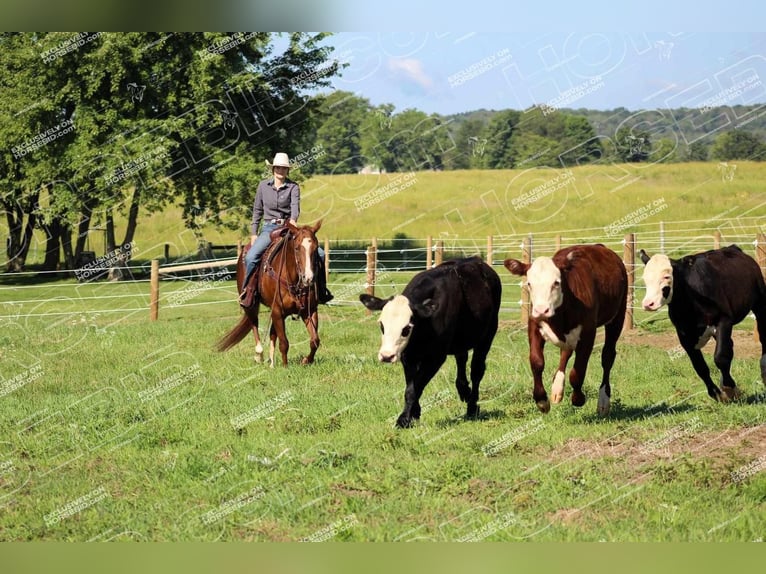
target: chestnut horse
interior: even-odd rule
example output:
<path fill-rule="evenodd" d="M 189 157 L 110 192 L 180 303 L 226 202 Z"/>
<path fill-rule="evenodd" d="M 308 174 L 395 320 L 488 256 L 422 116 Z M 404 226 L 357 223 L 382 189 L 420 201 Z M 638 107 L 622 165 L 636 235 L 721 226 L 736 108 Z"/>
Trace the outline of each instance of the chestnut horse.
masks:
<path fill-rule="evenodd" d="M 262 256 L 258 276 L 258 294 L 252 306 L 244 310 L 245 314 L 236 326 L 217 343 L 218 351 L 226 351 L 244 339 L 251 329 L 256 340 L 256 361 L 261 362 L 263 349 L 258 330 L 259 309 L 261 301 L 271 309 L 270 344 L 269 354 L 270 366 L 274 366 L 275 343 L 278 338 L 283 365 L 287 366 L 289 343 L 286 335 L 285 318 L 296 314 L 304 321 L 310 337 L 310 353 L 300 361 L 302 365 L 313 363 L 315 354 L 320 342 L 318 332 L 317 290 L 314 278 L 314 260 L 318 247 L 316 232 L 321 228 L 321 219 L 313 226 L 293 226 L 288 224 L 272 232 L 272 242 Z M 237 260 L 237 290 L 241 292 L 245 271 L 244 250 Z M 249 281 L 256 279 L 254 273 Z"/>

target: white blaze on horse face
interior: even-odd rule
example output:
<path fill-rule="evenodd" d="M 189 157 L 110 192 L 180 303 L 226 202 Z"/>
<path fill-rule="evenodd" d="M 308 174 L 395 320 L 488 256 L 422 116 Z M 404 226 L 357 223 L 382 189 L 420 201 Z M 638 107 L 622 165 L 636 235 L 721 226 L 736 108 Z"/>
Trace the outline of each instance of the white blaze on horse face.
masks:
<path fill-rule="evenodd" d="M 406 347 L 412 332 L 412 312 L 408 299 L 401 295 L 397 295 L 383 307 L 379 321 L 382 333 L 381 345 L 378 357 L 380 361 L 393 363 L 400 359 L 402 353 Z"/>
<path fill-rule="evenodd" d="M 532 307 L 531 315 L 533 319 L 544 319 L 552 317 L 556 309 L 563 303 L 563 294 L 561 286 L 561 273 L 550 257 L 539 257 L 534 260 L 527 273 L 527 283 L 529 290 Z"/>
<path fill-rule="evenodd" d="M 314 279 L 313 273 L 313 269 L 311 263 L 311 252 L 312 242 L 310 238 L 307 237 L 302 240 L 301 246 L 304 251 L 304 262 L 305 260 L 303 274 L 305 278 L 307 283 L 309 283 Z"/>
<path fill-rule="evenodd" d="M 644 269 L 643 277 L 646 287 L 646 294 L 642 301 L 642 305 L 645 310 L 654 311 L 671 301 L 672 297 L 673 283 L 673 273 L 670 260 L 666 255 L 656 254 L 649 259 Z"/>

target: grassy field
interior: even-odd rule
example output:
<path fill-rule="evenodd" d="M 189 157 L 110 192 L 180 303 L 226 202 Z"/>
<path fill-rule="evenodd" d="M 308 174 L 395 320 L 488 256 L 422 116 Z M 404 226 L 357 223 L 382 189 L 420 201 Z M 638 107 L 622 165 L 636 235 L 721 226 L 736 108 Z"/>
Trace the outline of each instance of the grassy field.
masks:
<path fill-rule="evenodd" d="M 525 332 L 511 314 L 504 312 L 481 391 L 481 419 L 468 422 L 453 386 L 454 364 L 450 360 L 424 391 L 422 421 L 404 432 L 392 427 L 402 406 L 403 378 L 400 366 L 379 364 L 375 359 L 380 331 L 361 306 L 324 306 L 320 321 L 321 346 L 314 366 L 297 365 L 309 345 L 301 322 L 287 324 L 292 344 L 288 369 L 253 364 L 251 339 L 224 355 L 213 351 L 213 345 L 238 319 L 231 281 L 192 293 L 187 282 L 163 283 L 160 321 L 147 322 L 147 284 L 55 284 L 17 289 L 23 299 L 38 301 L 33 308 L 5 301 L 0 347 L 0 506 L 0 540 L 119 540 L 582 541 L 748 541 L 760 539 L 766 530 L 766 419 L 750 324 L 739 328 L 733 374 L 746 394 L 741 404 L 713 404 L 666 332 L 667 317 L 640 317 L 641 328 L 624 336 L 613 373 L 613 411 L 607 420 L 598 419 L 594 409 L 601 366 L 594 358 L 585 385 L 589 400 L 581 410 L 564 401 L 542 416 L 532 401 Z M 548 348 L 548 382 L 556 353 Z M 172 301 L 198 304 L 174 307 Z"/>
<path fill-rule="evenodd" d="M 89 283 L 30 276 L 0 275 L 0 540 L 94 540 L 611 541 L 761 541 L 766 531 L 766 392 L 759 379 L 752 318 L 737 326 L 733 374 L 745 396 L 736 405 L 711 402 L 678 345 L 665 311 L 650 315 L 636 309 L 636 329 L 622 334 L 613 375 L 613 409 L 608 419 L 597 418 L 595 400 L 602 369 L 595 354 L 584 385 L 589 401 L 577 410 L 566 399 L 547 415 L 539 414 L 532 399 L 526 335 L 519 316 L 520 281 L 502 268 L 502 258 L 520 256 L 520 240 L 533 233 L 535 254 L 551 254 L 556 234 L 562 242 L 601 241 L 621 253 L 623 233 L 637 231 L 640 247 L 678 254 L 712 247 L 712 231 L 720 230 L 723 243 L 738 241 L 750 254 L 755 233 L 766 231 L 762 163 L 737 162 L 736 169 L 712 163 L 538 170 L 319 177 L 303 182 L 303 222 L 324 218 L 321 235 L 340 245 L 405 236 L 417 243 L 430 234 L 453 253 L 485 253 L 487 235 L 494 236 L 494 264 L 504 284 L 500 323 L 480 395 L 481 419 L 468 422 L 454 387 L 454 365 L 451 358 L 424 391 L 422 421 L 404 432 L 392 427 L 402 407 L 404 385 L 401 367 L 375 361 L 380 329 L 356 300 L 366 281 L 362 274 L 333 273 L 330 280 L 336 304 L 321 308 L 318 362 L 306 368 L 297 363 L 309 348 L 303 324 L 289 321 L 290 367 L 273 369 L 253 363 L 253 343 L 248 339 L 225 355 L 213 351 L 214 344 L 239 318 L 233 279 L 224 273 L 161 283 L 160 321 L 149 322 L 149 282 Z M 206 228 L 200 237 L 183 228 L 177 208 L 141 220 L 136 239 L 137 265 L 161 256 L 169 243 L 172 258 L 193 256 L 199 239 L 229 245 L 243 235 Z M 375 291 L 382 297 L 401 290 L 412 275 L 387 262 Z M 548 347 L 545 380 L 550 384 L 556 349 Z M 38 236 L 29 262 L 41 261 L 43 241 Z M 88 246 L 100 256 L 103 250 L 94 234 Z"/>

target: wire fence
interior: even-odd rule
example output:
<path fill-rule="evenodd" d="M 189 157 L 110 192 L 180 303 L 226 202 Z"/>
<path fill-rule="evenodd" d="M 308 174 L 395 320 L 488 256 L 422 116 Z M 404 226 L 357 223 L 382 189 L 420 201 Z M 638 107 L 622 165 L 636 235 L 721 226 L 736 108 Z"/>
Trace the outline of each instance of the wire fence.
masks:
<path fill-rule="evenodd" d="M 359 293 L 372 292 L 385 296 L 402 291 L 413 275 L 450 258 L 478 255 L 495 267 L 503 282 L 502 319 L 522 319 L 525 302 L 521 280 L 504 270 L 503 261 L 508 258 L 551 256 L 561 247 L 577 244 L 602 243 L 623 257 L 627 235 L 619 224 L 603 227 L 534 233 L 465 238 L 444 234 L 434 237 L 380 241 L 375 238 L 325 241 L 329 287 L 336 297 L 327 308 L 358 304 Z M 123 313 L 130 315 L 149 312 L 153 303 L 151 289 L 151 263 L 142 262 L 127 269 L 128 279 L 110 282 L 103 279 L 76 282 L 71 271 L 31 271 L 0 275 L 0 321 L 30 317 L 78 315 L 85 313 Z M 635 280 L 629 307 L 638 312 L 644 288 L 637 273 L 642 264 L 634 254 L 642 248 L 649 254 L 664 253 L 674 258 L 736 243 L 758 261 L 766 272 L 766 217 L 753 216 L 732 220 L 678 221 L 655 224 L 634 224 L 630 226 L 635 241 L 633 258 L 622 258 Z M 158 280 L 164 286 L 154 302 L 160 307 L 179 309 L 218 305 L 236 310 L 236 260 L 228 257 L 199 260 L 190 265 L 191 255 L 176 264 L 161 265 Z M 52 278 L 63 275 L 67 278 L 55 282 Z"/>

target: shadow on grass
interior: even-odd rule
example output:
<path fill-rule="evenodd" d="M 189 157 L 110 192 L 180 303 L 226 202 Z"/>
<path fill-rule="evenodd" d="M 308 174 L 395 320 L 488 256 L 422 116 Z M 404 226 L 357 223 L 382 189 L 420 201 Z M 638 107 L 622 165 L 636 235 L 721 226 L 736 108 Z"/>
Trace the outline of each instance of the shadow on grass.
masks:
<path fill-rule="evenodd" d="M 435 425 L 439 428 L 447 428 L 466 423 L 486 421 L 487 420 L 499 420 L 507 418 L 505 411 L 497 409 L 487 410 L 480 409 L 478 417 L 474 418 L 469 418 L 464 415 L 460 416 L 447 417 L 436 421 Z"/>
<path fill-rule="evenodd" d="M 664 403 L 656 405 L 644 406 L 624 406 L 618 401 L 613 401 L 609 416 L 603 417 L 594 411 L 583 415 L 583 420 L 588 423 L 642 420 L 660 415 L 667 416 L 671 416 L 691 411 L 696 411 L 699 407 L 695 405 L 687 403 L 679 404 L 671 406 Z"/>

